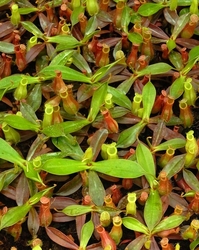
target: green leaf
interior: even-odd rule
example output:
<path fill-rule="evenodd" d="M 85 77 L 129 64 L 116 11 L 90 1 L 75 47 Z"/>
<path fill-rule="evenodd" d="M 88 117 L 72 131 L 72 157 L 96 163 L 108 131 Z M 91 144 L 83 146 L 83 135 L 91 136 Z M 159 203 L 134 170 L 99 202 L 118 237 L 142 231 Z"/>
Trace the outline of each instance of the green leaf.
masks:
<path fill-rule="evenodd" d="M 128 33 L 128 39 L 134 44 L 141 44 L 143 42 L 143 38 L 141 34 L 134 32 L 130 32 L 132 33 Z"/>
<path fill-rule="evenodd" d="M 27 178 L 39 183 L 45 186 L 43 183 L 43 182 L 40 176 L 38 171 L 36 170 L 35 169 L 32 163 L 33 162 L 27 162 L 27 167 L 24 163 L 24 165 L 21 164 L 20 166 L 23 170 L 25 174 L 25 175 Z"/>
<path fill-rule="evenodd" d="M 56 47 L 56 51 L 59 51 L 61 47 L 61 46 L 59 48 L 59 45 L 61 45 L 64 47 L 64 50 L 71 49 L 75 48 L 76 47 L 81 45 L 81 42 L 80 42 L 74 37 L 70 35 L 56 35 L 58 36 L 46 37 L 47 41 L 47 42 L 52 43 L 56 43 L 60 44 Z M 62 48 L 61 50 L 63 50 Z"/>
<path fill-rule="evenodd" d="M 81 231 L 80 244 L 80 248 L 82 249 L 86 249 L 86 247 L 93 233 L 94 229 L 94 225 L 92 221 L 93 220 L 89 220 L 88 222 L 84 224 Z"/>
<path fill-rule="evenodd" d="M 18 9 L 20 14 L 23 15 L 25 15 L 30 14 L 30 13 L 39 11 L 39 9 L 34 7 L 26 7 L 24 8 L 20 8 Z"/>
<path fill-rule="evenodd" d="M 172 34 L 171 39 L 176 40 L 176 39 L 185 26 L 189 21 L 190 17 L 190 12 L 185 14 L 184 14 L 179 17 L 177 21 L 175 26 L 174 26 Z"/>
<path fill-rule="evenodd" d="M 153 107 L 156 95 L 156 90 L 153 84 L 149 81 L 143 88 L 142 93 L 143 112 L 143 114 L 142 119 L 147 122 L 148 122 L 149 118 L 151 114 L 151 111 Z"/>
<path fill-rule="evenodd" d="M 169 55 L 169 59 L 170 59 L 170 52 L 172 54 L 174 49 L 176 48 L 176 43 L 171 37 L 169 40 L 168 39 L 166 43 L 168 50 Z M 169 60 L 171 61 L 173 61 L 173 60 Z"/>
<path fill-rule="evenodd" d="M 119 40 L 114 47 L 113 52 L 113 56 L 116 61 L 117 56 L 117 54 L 116 56 L 117 52 L 122 50 L 122 40 Z"/>
<path fill-rule="evenodd" d="M 169 179 L 179 172 L 181 171 L 184 166 L 185 160 L 185 155 L 178 155 L 174 157 L 173 157 L 162 170 L 163 171 L 167 173 L 167 176 Z"/>
<path fill-rule="evenodd" d="M 180 53 L 176 51 L 171 51 L 169 54 L 169 59 L 172 64 L 173 64 L 176 69 L 177 70 L 179 71 L 183 69 L 184 65 L 183 64 L 182 57 Z"/>
<path fill-rule="evenodd" d="M 56 175 L 67 175 L 82 171 L 88 169 L 89 167 L 85 165 L 85 163 L 70 159 L 65 159 L 53 158 L 44 162 L 40 168 L 39 166 L 39 170 L 43 170 L 49 173 Z"/>
<path fill-rule="evenodd" d="M 129 229 L 134 231 L 142 233 L 146 235 L 150 234 L 149 233 L 149 231 L 147 227 L 138 220 L 136 218 L 130 217 L 124 217 L 122 220 L 124 226 Z"/>
<path fill-rule="evenodd" d="M 134 74 L 132 74 L 132 76 L 128 78 L 120 84 L 117 88 L 118 90 L 122 91 L 122 92 L 127 94 L 131 88 L 133 83 L 134 83 L 134 81 L 140 76 L 136 75 L 134 77 Z"/>
<path fill-rule="evenodd" d="M 37 27 L 33 22 L 27 21 L 22 21 L 21 23 L 24 28 L 31 33 L 37 37 L 42 38 L 43 40 L 44 35 L 41 31 L 41 30 L 37 28 Z"/>
<path fill-rule="evenodd" d="M 94 74 L 91 78 L 91 82 L 94 83 L 98 83 L 104 76 L 108 75 L 109 70 L 114 66 L 119 63 L 121 59 L 118 60 L 105 66 L 99 68 Z"/>
<path fill-rule="evenodd" d="M 103 213 L 101 212 L 106 211 L 111 215 L 109 216 L 113 217 L 120 214 L 122 211 L 117 208 L 114 208 L 106 206 L 96 206 L 96 210 L 95 211 L 99 213 Z"/>
<path fill-rule="evenodd" d="M 14 181 L 19 175 L 19 174 L 23 171 L 19 169 L 17 172 L 16 169 L 12 168 L 13 169 L 9 169 L 1 172 L 0 175 L 0 191 L 1 191 Z"/>
<path fill-rule="evenodd" d="M 27 204 L 30 204 L 32 206 L 39 202 L 41 198 L 42 197 L 46 195 L 47 193 L 49 197 L 49 190 L 50 192 L 53 188 L 54 190 L 55 185 L 53 186 L 52 186 L 41 191 L 36 193 L 31 197 L 29 199 L 27 202 Z"/>
<path fill-rule="evenodd" d="M 0 99 L 1 101 L 3 97 L 7 91 L 7 89 L 6 89 L 1 90 L 0 88 Z"/>
<path fill-rule="evenodd" d="M 54 145 L 56 147 L 63 152 L 65 156 L 69 156 L 76 160 L 81 160 L 83 156 L 84 153 L 81 148 L 75 137 L 69 134 L 65 134 L 67 135 L 56 138 L 52 138 L 52 142 Z"/>
<path fill-rule="evenodd" d="M 174 157 L 173 157 L 162 170 L 162 171 L 166 172 L 168 178 L 170 179 L 176 174 L 180 171 L 181 171 L 184 166 L 185 162 L 185 155 L 179 155 Z"/>
<path fill-rule="evenodd" d="M 0 230 L 2 230 L 4 228 L 14 225 L 19 221 L 24 218 L 31 208 L 31 205 L 27 203 L 26 204 L 19 206 L 13 207 L 9 209 L 8 210 L 1 218 L 0 221 Z"/>
<path fill-rule="evenodd" d="M 99 25 L 98 26 L 98 21 L 95 14 L 94 16 L 90 17 L 87 23 L 85 33 L 85 37 L 88 37 L 95 32 Z"/>
<path fill-rule="evenodd" d="M 143 123 L 142 121 L 138 123 L 127 129 L 122 131 L 119 136 L 117 143 L 117 147 L 120 148 L 126 148 L 132 146 L 132 145 L 137 139 L 139 135 L 143 129 L 146 125 L 146 123 Z"/>
<path fill-rule="evenodd" d="M 61 152 L 53 152 L 51 153 L 43 154 L 39 157 L 41 157 L 42 164 L 43 163 L 48 160 L 51 159 L 59 158 L 57 159 L 59 159 L 64 157 L 65 155 Z M 39 169 L 38 167 L 37 171 Z"/>
<path fill-rule="evenodd" d="M 184 169 L 183 172 L 183 177 L 186 183 L 195 191 L 199 191 L 199 183 L 197 178 L 196 177 L 190 170 Z"/>
<path fill-rule="evenodd" d="M 155 190 L 151 189 L 150 192 L 149 196 L 145 204 L 144 211 L 144 218 L 147 226 L 150 232 L 152 232 L 154 228 L 160 221 L 162 217 L 162 203 L 161 199 L 157 190 Z"/>
<path fill-rule="evenodd" d="M 109 86 L 108 87 L 108 93 L 111 93 L 112 94 L 112 98 L 113 102 L 114 103 L 122 107 L 124 107 L 128 109 L 129 110 L 131 110 L 131 106 L 132 106 L 130 99 L 127 97 L 125 93 L 124 93 L 119 89 Z"/>
<path fill-rule="evenodd" d="M 1 0 L 0 4 L 0 8 L 1 7 L 11 2 L 11 0 Z"/>
<path fill-rule="evenodd" d="M 89 171 L 88 177 L 89 179 L 89 194 L 91 198 L 91 199 L 94 203 L 94 204 L 98 206 L 102 206 L 104 202 L 104 198 L 106 195 L 106 193 L 103 185 L 97 173 L 93 171 Z"/>
<path fill-rule="evenodd" d="M 88 21 L 85 32 L 84 36 L 81 42 L 83 43 L 87 43 L 94 35 L 99 33 L 100 31 L 98 28 L 97 30 L 98 26 L 98 21 L 96 17 L 96 15 L 95 15 L 91 17 L 90 18 Z"/>
<path fill-rule="evenodd" d="M 186 217 L 181 215 L 172 215 L 164 219 L 153 229 L 152 234 L 154 234 L 160 232 L 178 227 L 182 222 L 186 220 Z"/>
<path fill-rule="evenodd" d="M 46 136 L 53 137 L 65 136 L 67 134 L 72 133 L 78 131 L 90 123 L 88 120 L 84 119 L 82 120 L 68 121 L 52 125 L 44 128 L 42 131 Z"/>
<path fill-rule="evenodd" d="M 1 147 L 0 154 L 0 159 L 3 159 L 7 161 L 11 162 L 15 164 L 23 164 L 24 160 L 18 153 L 18 152 L 13 149 L 6 141 L 1 138 L 0 139 L 0 149 Z"/>
<path fill-rule="evenodd" d="M 137 22 L 141 23 L 142 19 L 142 16 L 138 15 L 137 12 L 132 12 L 131 15 L 131 23 L 135 23 L 134 24 Z"/>
<path fill-rule="evenodd" d="M 48 2 L 49 6 L 53 8 L 56 7 L 60 6 L 63 2 L 62 0 L 52 0 Z M 42 10 L 45 10 L 45 6 L 43 6 L 44 9 Z"/>
<path fill-rule="evenodd" d="M 61 211 L 62 212 L 67 215 L 70 216 L 77 216 L 88 213 L 92 211 L 94 211 L 93 206 L 79 205 L 70 205 L 68 206 Z"/>
<path fill-rule="evenodd" d="M 197 239 L 192 242 L 191 242 L 190 246 L 190 250 L 195 250 L 196 248 L 199 244 L 199 238 L 197 238 Z"/>
<path fill-rule="evenodd" d="M 38 119 L 32 107 L 33 106 L 31 106 L 28 104 L 24 102 L 20 102 L 20 110 L 22 114 L 23 117 L 30 122 L 34 124 L 38 125 Z"/>
<path fill-rule="evenodd" d="M 177 99 L 183 94 L 184 90 L 184 85 L 185 79 L 186 77 L 182 75 L 174 81 L 171 86 L 169 92 L 169 94 L 172 98 Z"/>
<path fill-rule="evenodd" d="M 128 26 L 131 21 L 132 16 L 133 12 L 132 8 L 130 8 L 130 7 L 126 5 L 123 9 L 121 19 L 121 26 L 125 33 L 128 33 Z"/>
<path fill-rule="evenodd" d="M 186 142 L 186 140 L 185 139 L 177 138 L 173 138 L 175 139 L 171 139 L 162 143 L 157 146 L 153 147 L 153 150 L 152 151 L 154 152 L 166 150 L 169 148 L 176 149 L 183 148 L 185 146 Z"/>
<path fill-rule="evenodd" d="M 172 69 L 173 67 L 166 63 L 165 63 L 159 62 L 161 63 L 156 63 L 148 66 L 142 70 L 136 73 L 140 76 L 149 75 L 154 75 L 166 73 Z"/>
<path fill-rule="evenodd" d="M 65 43 L 65 44 L 60 43 L 62 44 L 57 44 L 56 48 L 56 52 L 67 50 L 73 49 L 78 47 L 78 45 L 76 45 L 75 40 L 73 43 L 72 40 L 69 44 Z"/>
<path fill-rule="evenodd" d="M 189 54 L 189 58 L 187 63 L 183 69 L 182 68 L 181 74 L 183 75 L 187 75 L 190 70 L 192 69 L 195 64 L 199 59 L 199 46 L 195 46 L 194 48 L 190 50 Z"/>
<path fill-rule="evenodd" d="M 129 110 L 125 108 L 119 106 L 119 105 L 114 107 L 113 107 L 110 112 L 113 118 L 121 118 L 129 113 Z M 138 119 L 139 121 L 139 118 Z"/>
<path fill-rule="evenodd" d="M 93 94 L 91 103 L 89 112 L 88 117 L 87 119 L 90 123 L 94 121 L 101 107 L 104 103 L 105 97 L 107 93 L 107 83 L 105 83 L 101 85 L 98 89 L 94 91 L 94 94 Z"/>
<path fill-rule="evenodd" d="M 39 124 L 35 124 L 29 121 L 22 117 L 17 115 L 16 115 L 11 114 L 7 115 L 1 120 L 5 122 L 12 127 L 16 129 L 23 130 L 29 130 L 36 131 L 36 133 L 39 129 Z"/>
<path fill-rule="evenodd" d="M 71 15 L 70 19 L 72 26 L 73 26 L 78 23 L 79 23 L 79 15 L 82 13 L 84 13 L 84 8 L 81 4 L 80 6 L 74 8 Z"/>
<path fill-rule="evenodd" d="M 53 57 L 52 55 L 51 53 L 51 59 L 49 56 L 48 56 L 42 53 L 39 54 L 36 59 L 35 64 L 36 68 L 36 72 L 37 74 L 43 69 L 49 65 L 50 58 L 51 60 L 55 55 L 56 57 L 56 52 L 54 51 L 51 51 L 52 54 L 53 53 Z M 51 45 L 47 47 L 49 48 L 47 49 L 51 49 L 50 48 L 52 49 L 52 47 Z M 40 78 L 44 81 L 46 79 Z M 33 47 L 32 50 L 34 49 Z"/>
<path fill-rule="evenodd" d="M 56 65 L 62 65 L 64 66 L 69 59 L 72 58 L 72 54 L 73 55 L 75 51 L 73 50 L 65 50 L 61 52 L 53 58 L 49 65 L 51 66 Z"/>
<path fill-rule="evenodd" d="M 74 81 L 89 83 L 91 83 L 91 82 L 90 78 L 84 75 L 84 74 L 77 71 L 73 69 L 66 66 L 60 65 L 51 65 L 46 67 L 39 72 L 39 76 L 46 78 L 46 80 L 49 79 L 55 78 L 56 74 L 55 73 L 56 70 L 60 70 L 62 72 L 62 76 L 63 80 Z"/>
<path fill-rule="evenodd" d="M 72 61 L 75 66 L 80 70 L 82 71 L 80 72 L 85 72 L 87 76 L 88 75 L 92 75 L 92 69 L 91 71 L 90 67 L 85 59 L 79 52 L 75 51 L 72 58 L 73 58 Z"/>
<path fill-rule="evenodd" d="M 192 60 L 188 61 L 184 68 L 181 70 L 181 74 L 183 75 L 187 75 L 192 69 L 194 65 L 195 65 L 198 60 L 198 58 L 194 59 L 196 60 Z"/>
<path fill-rule="evenodd" d="M 192 0 L 179 0 L 177 1 L 178 5 L 179 6 L 190 6 L 192 2 Z"/>
<path fill-rule="evenodd" d="M 123 159 L 109 159 L 111 160 L 106 160 L 97 162 L 93 162 L 91 166 L 90 165 L 90 169 L 101 173 L 115 177 L 124 178 L 136 178 L 141 176 L 145 173 L 143 169 L 137 162 L 129 160 Z"/>
<path fill-rule="evenodd" d="M 155 179 L 155 175 L 156 173 L 155 169 L 155 165 L 152 153 L 151 152 L 144 144 L 140 143 L 139 143 L 136 149 L 136 155 L 137 161 L 142 167 L 146 172 L 146 174 L 145 176 L 147 180 L 148 181 L 151 188 L 153 187 L 153 183 Z"/>
<path fill-rule="evenodd" d="M 8 54 L 14 54 L 15 53 L 14 49 L 14 45 L 12 43 L 0 41 L 0 52 L 2 52 Z"/>
<path fill-rule="evenodd" d="M 21 74 L 13 74 L 13 75 L 6 77 L 0 80 L 0 90 L 3 89 L 11 90 L 12 89 L 16 88 L 19 84 L 22 79 L 26 78 L 28 80 L 28 84 L 39 83 L 40 83 L 40 79 L 38 77 L 34 77 Z"/>
<path fill-rule="evenodd" d="M 40 108 L 42 100 L 42 95 L 41 84 L 36 84 L 31 91 L 26 99 L 27 104 L 30 105 L 35 112 Z"/>
<path fill-rule="evenodd" d="M 199 56 L 199 46 L 196 46 L 189 51 L 189 56 L 188 60 L 191 61 L 192 61 L 198 58 Z"/>
<path fill-rule="evenodd" d="M 167 5 L 165 5 L 158 3 L 146 3 L 142 5 L 141 5 L 138 10 L 137 13 L 141 15 L 141 16 L 145 16 L 147 17 L 152 15 L 156 13 L 160 10 L 165 7 L 167 7 Z"/>

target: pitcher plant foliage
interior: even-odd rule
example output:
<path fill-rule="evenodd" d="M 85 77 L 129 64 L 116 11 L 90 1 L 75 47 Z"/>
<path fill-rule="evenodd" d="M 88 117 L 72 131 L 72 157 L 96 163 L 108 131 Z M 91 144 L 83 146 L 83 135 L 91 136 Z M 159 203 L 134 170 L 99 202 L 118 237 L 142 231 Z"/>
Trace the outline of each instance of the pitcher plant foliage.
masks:
<path fill-rule="evenodd" d="M 194 0 L 167 1 L 89 0 L 18 1 L 2 0 L 0 5 L 0 231 L 2 236 L 0 240 L 3 249 L 49 249 L 55 246 L 61 249 L 73 249 L 82 250 L 97 249 L 162 250 L 197 249 L 199 244 L 199 225 L 197 216 L 199 212 L 199 153 L 198 112 L 199 32 L 198 1 Z"/>

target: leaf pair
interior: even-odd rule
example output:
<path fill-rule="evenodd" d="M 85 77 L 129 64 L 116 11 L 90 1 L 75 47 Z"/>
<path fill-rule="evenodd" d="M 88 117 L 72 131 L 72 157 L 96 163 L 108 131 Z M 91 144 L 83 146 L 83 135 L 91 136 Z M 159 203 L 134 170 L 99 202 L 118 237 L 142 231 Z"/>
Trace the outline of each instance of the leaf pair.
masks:
<path fill-rule="evenodd" d="M 145 205 L 144 210 L 144 221 L 145 219 L 146 226 L 137 219 L 136 218 L 128 217 L 123 218 L 123 222 L 124 226 L 130 229 L 150 236 L 155 235 L 160 232 L 174 228 L 180 225 L 186 218 L 185 216 L 177 215 L 172 215 L 161 220 L 163 211 L 162 203 L 161 199 L 157 190 L 155 190 L 151 189 L 150 193 Z"/>
<path fill-rule="evenodd" d="M 147 226 L 146 226 L 140 222 L 140 221 L 135 218 L 131 217 L 127 217 L 123 218 L 123 225 L 129 229 L 134 231 L 142 233 L 146 235 L 154 235 L 160 232 L 167 230 L 172 229 L 179 226 L 186 218 L 185 216 L 177 215 L 172 215 L 164 219 L 156 225 L 157 226 L 152 227 L 156 221 L 151 218 L 148 222 Z M 149 227 L 153 228 L 151 232 L 148 227 Z M 157 214 L 155 217 L 158 218 Z"/>
<path fill-rule="evenodd" d="M 18 152 L 13 149 L 6 141 L 1 138 L 0 139 L 0 147 L 1 149 L 0 154 L 0 158 L 12 163 L 16 165 L 14 166 L 19 166 L 24 172 L 27 178 L 31 179 L 42 184 L 44 184 L 43 183 L 39 175 L 39 172 L 35 171 L 34 166 L 33 168 L 32 162 L 29 162 L 23 159 L 18 153 Z M 13 174 L 11 174 L 10 179 L 12 175 Z"/>
<path fill-rule="evenodd" d="M 88 125 L 94 121 L 100 109 L 104 103 L 105 97 L 107 93 L 107 84 L 105 83 L 100 86 L 96 86 L 96 90 L 95 90 L 93 95 L 89 112 L 87 119 L 78 120 L 72 121 L 68 121 L 61 123 L 49 126 L 45 128 L 44 128 L 42 132 L 46 135 L 50 137 L 53 137 L 66 136 L 66 134 L 69 134 L 77 131 Z"/>
<path fill-rule="evenodd" d="M 114 177 L 125 178 L 136 178 L 142 176 L 145 172 L 139 164 L 133 161 L 128 160 L 124 159 L 113 159 L 96 162 L 92 162 L 91 165 L 88 165 L 84 162 L 68 159 L 53 159 L 53 158 L 44 162 L 40 168 L 40 170 L 43 170 L 49 173 L 57 175 L 67 175 L 85 170 L 90 170 L 98 172 L 109 175 Z"/>
<path fill-rule="evenodd" d="M 15 224 L 24 218 L 25 218 L 26 214 L 30 211 L 31 207 L 37 203 L 38 203 L 42 196 L 43 196 L 49 192 L 53 187 L 51 187 L 37 193 L 30 198 L 25 204 L 8 209 L 8 210 L 0 219 L 0 230 L 2 230 L 4 228 L 11 226 Z"/>
<path fill-rule="evenodd" d="M 89 221 L 85 223 L 81 229 L 80 244 L 79 246 L 71 240 L 71 238 L 63 233 L 57 229 L 53 227 L 48 227 L 46 228 L 46 232 L 50 239 L 57 243 L 58 244 L 66 248 L 71 249 L 77 250 L 80 249 L 85 250 L 88 243 L 93 233 L 94 229 L 94 225 L 92 221 L 90 219 Z"/>
<path fill-rule="evenodd" d="M 142 92 L 142 96 L 143 110 L 142 118 L 141 122 L 140 122 L 129 128 L 121 132 L 118 139 L 117 143 L 117 147 L 121 148 L 125 148 L 130 146 L 137 140 L 139 135 L 143 129 L 147 124 L 149 122 L 150 114 L 151 116 L 151 111 L 153 107 L 156 95 L 156 91 L 155 88 L 151 82 L 149 81 L 143 88 Z"/>

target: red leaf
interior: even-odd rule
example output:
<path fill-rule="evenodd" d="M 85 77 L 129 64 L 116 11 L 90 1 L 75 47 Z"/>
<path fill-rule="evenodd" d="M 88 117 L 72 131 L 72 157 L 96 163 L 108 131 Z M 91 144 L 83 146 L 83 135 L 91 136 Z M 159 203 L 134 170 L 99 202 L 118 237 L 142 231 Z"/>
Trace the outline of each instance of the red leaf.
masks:
<path fill-rule="evenodd" d="M 57 208 L 55 209 L 60 210 L 61 210 L 70 205 L 76 205 L 77 203 L 74 199 L 67 197 L 54 197 L 51 202 L 51 209 Z"/>
<path fill-rule="evenodd" d="M 36 236 L 39 229 L 40 225 L 38 214 L 35 208 L 33 207 L 32 207 L 29 212 L 28 217 L 27 223 L 29 232 L 30 232 L 33 237 Z"/>
<path fill-rule="evenodd" d="M 84 215 L 76 216 L 76 228 L 79 241 L 81 237 L 81 232 L 82 228 L 85 223 L 86 218 L 86 214 L 82 214 Z"/>
<path fill-rule="evenodd" d="M 16 187 L 16 202 L 18 206 L 23 205 L 27 200 L 28 202 L 29 197 L 30 193 L 29 195 L 29 189 L 25 187 L 29 186 L 28 185 L 28 181 L 24 173 L 22 173 L 19 178 L 19 181 Z"/>
<path fill-rule="evenodd" d="M 46 227 L 45 229 L 47 234 L 51 240 L 60 245 L 67 248 L 77 250 L 79 249 L 78 245 L 73 242 L 71 238 L 63 233 L 57 229 L 52 227 Z"/>
<path fill-rule="evenodd" d="M 67 222 L 75 220 L 75 217 L 73 216 L 68 216 L 63 213 L 59 212 L 57 213 L 53 213 L 53 221 L 56 222 Z"/>
<path fill-rule="evenodd" d="M 40 52 L 44 49 L 45 45 L 45 43 L 41 44 L 37 44 L 32 47 L 26 54 L 26 62 L 27 64 L 34 60 Z"/>

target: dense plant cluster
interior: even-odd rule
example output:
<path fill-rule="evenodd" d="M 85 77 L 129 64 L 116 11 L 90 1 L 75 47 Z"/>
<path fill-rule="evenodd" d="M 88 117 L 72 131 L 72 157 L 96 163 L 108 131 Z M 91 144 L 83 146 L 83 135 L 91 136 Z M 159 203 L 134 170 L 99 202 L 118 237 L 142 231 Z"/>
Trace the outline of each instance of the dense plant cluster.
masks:
<path fill-rule="evenodd" d="M 199 221 L 197 217 L 199 210 L 199 153 L 197 103 L 199 77 L 198 0 L 147 1 L 143 0 L 56 0 L 52 1 L 0 0 L 0 7 L 0 156 L 0 234 L 13 237 L 13 246 L 30 249 L 50 249 L 51 245 L 45 246 L 44 238 L 66 249 L 114 250 L 118 249 L 139 250 L 149 249 L 153 250 L 196 249 L 199 243 Z M 1 240 L 0 245 L 6 249 L 6 241 Z M 26 240 L 20 241 L 26 230 Z M 66 228 L 76 232 L 66 232 Z"/>

